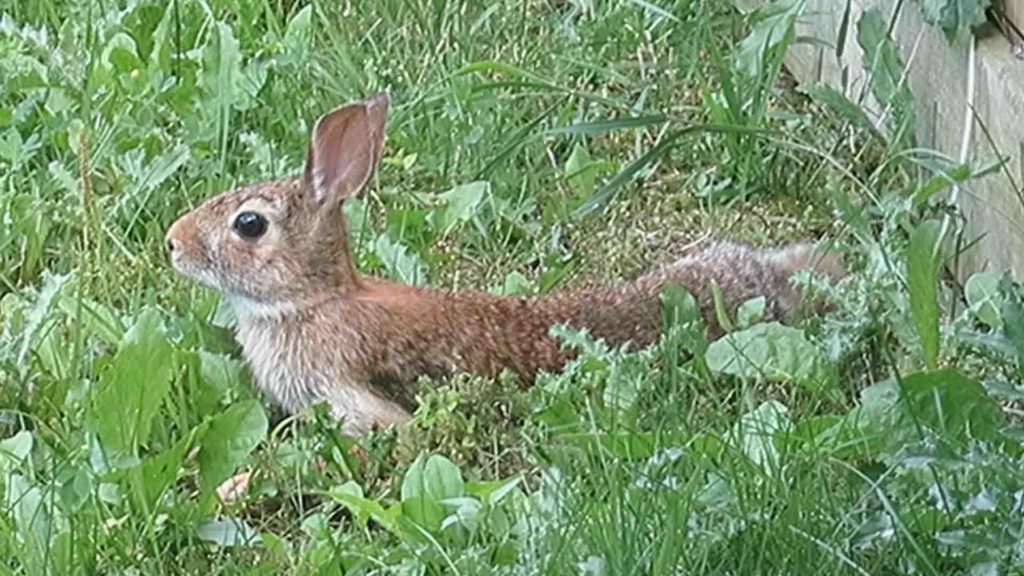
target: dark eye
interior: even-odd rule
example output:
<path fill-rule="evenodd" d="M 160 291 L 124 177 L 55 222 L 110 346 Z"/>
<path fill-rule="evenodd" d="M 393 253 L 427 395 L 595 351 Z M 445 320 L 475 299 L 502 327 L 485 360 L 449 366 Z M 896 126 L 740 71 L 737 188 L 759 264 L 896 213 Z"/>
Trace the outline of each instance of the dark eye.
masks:
<path fill-rule="evenodd" d="M 235 220 L 233 226 L 234 230 L 241 236 L 245 238 L 254 239 L 258 238 L 265 233 L 267 226 L 267 220 L 259 214 L 252 212 L 243 212 L 238 215 Z"/>

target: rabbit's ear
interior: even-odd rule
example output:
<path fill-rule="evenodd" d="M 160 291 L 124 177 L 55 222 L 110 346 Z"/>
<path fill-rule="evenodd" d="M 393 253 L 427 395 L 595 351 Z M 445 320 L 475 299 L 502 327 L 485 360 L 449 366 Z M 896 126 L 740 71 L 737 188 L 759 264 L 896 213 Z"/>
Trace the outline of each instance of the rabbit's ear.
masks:
<path fill-rule="evenodd" d="M 307 161 L 305 175 L 308 188 L 317 204 L 335 206 L 345 199 L 358 193 L 371 177 L 382 153 L 389 102 L 386 93 L 380 93 L 365 101 L 349 104 L 335 109 L 320 118 L 313 130 Z"/>

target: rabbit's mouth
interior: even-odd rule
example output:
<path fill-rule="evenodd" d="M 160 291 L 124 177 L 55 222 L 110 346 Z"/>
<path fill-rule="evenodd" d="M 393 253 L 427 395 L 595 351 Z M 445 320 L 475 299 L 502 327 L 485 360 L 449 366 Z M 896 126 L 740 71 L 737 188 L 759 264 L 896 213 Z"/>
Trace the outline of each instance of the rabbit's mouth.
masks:
<path fill-rule="evenodd" d="M 236 316 L 241 319 L 253 320 L 264 319 L 277 319 L 294 311 L 296 307 L 293 303 L 286 301 L 264 299 L 246 292 L 234 286 L 226 285 L 222 278 L 208 268 L 201 266 L 196 266 L 175 254 L 171 258 L 172 266 L 177 272 L 203 286 L 219 293 L 231 304 Z"/>
<path fill-rule="evenodd" d="M 216 275 L 207 268 L 202 266 L 196 266 L 186 258 L 180 252 L 172 252 L 170 259 L 172 267 L 178 273 L 208 288 L 214 289 L 219 292 L 223 292 L 223 287 Z"/>

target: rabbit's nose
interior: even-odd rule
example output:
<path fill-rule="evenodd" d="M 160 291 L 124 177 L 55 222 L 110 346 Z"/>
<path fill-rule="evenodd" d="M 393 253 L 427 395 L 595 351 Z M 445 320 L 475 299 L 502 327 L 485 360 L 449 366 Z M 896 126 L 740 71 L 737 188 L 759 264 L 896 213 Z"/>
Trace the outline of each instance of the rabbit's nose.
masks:
<path fill-rule="evenodd" d="M 181 243 L 177 237 L 176 231 L 179 227 L 178 222 L 175 222 L 168 230 L 165 237 L 165 242 L 168 253 L 173 256 L 175 252 L 181 248 Z"/>

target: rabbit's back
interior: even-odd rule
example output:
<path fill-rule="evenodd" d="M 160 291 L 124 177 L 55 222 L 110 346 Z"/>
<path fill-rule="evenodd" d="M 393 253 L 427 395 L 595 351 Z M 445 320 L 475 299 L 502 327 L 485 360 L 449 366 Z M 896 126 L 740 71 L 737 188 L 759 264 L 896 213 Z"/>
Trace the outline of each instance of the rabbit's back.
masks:
<path fill-rule="evenodd" d="M 668 284 L 675 284 L 689 292 L 696 299 L 711 339 L 722 334 L 714 307 L 714 294 L 712 286 L 716 284 L 727 312 L 732 315 L 738 306 L 751 299 L 763 296 L 766 301 L 766 316 L 770 319 L 788 318 L 800 298 L 789 280 L 794 271 L 778 265 L 771 252 L 759 250 L 744 244 L 725 242 L 716 242 L 647 273 L 631 283 L 598 291 L 565 295 L 554 300 L 571 305 L 574 312 L 565 320 L 573 325 L 587 328 L 595 337 L 604 339 L 614 346 L 630 342 L 640 347 L 652 344 L 660 336 L 662 325 L 661 291 Z"/>

